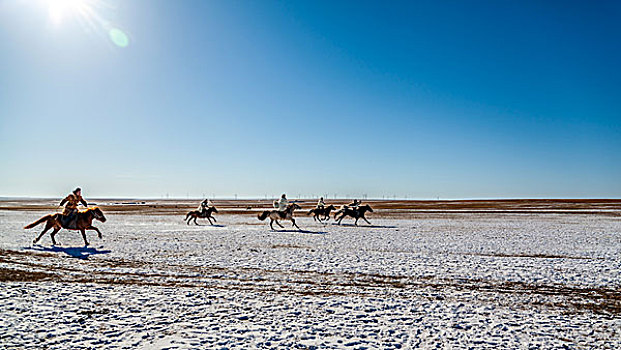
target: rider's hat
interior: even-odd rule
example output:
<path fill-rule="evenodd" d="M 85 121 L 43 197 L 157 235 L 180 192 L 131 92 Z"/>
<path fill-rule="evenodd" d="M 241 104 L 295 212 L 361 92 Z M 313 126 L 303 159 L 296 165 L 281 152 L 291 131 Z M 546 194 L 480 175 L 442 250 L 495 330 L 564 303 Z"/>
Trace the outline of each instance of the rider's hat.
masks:
<path fill-rule="evenodd" d="M 82 188 L 78 187 L 73 191 L 73 193 L 77 193 L 78 192 L 82 190 L 80 189 Z"/>

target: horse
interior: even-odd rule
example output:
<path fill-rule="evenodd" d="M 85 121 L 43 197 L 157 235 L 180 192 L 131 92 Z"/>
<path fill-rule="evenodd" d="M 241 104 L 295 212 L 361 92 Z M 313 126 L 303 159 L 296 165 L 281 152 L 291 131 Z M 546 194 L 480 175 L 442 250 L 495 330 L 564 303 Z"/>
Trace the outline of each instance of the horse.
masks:
<path fill-rule="evenodd" d="M 293 214 L 296 209 L 302 209 L 297 203 L 292 203 L 288 205 L 284 211 L 272 210 L 271 211 L 267 210 L 258 215 L 258 219 L 262 221 L 269 217 L 270 219 L 270 227 L 274 231 L 273 224 L 275 221 L 279 227 L 284 228 L 279 222 L 278 220 L 289 220 L 292 222 L 293 226 L 301 230 L 296 223 L 294 217 L 293 219 Z"/>
<path fill-rule="evenodd" d="M 197 221 L 197 218 L 205 218 L 209 221 L 210 225 L 214 225 L 213 224 L 211 220 L 212 219 L 216 222 L 218 221 L 212 215 L 212 213 L 218 213 L 218 211 L 213 205 L 206 210 L 201 211 L 197 210 L 195 210 L 191 211 L 186 214 L 186 218 L 183 220 L 187 221 L 187 225 L 189 225 L 193 218 L 195 224 L 198 225 Z"/>
<path fill-rule="evenodd" d="M 53 245 L 57 245 L 55 238 L 55 236 L 62 228 L 70 230 L 78 230 L 80 231 L 86 247 L 90 244 L 87 242 L 85 231 L 88 230 L 93 230 L 97 232 L 100 239 L 102 239 L 102 234 L 97 227 L 92 226 L 93 219 L 97 219 L 103 223 L 107 220 L 99 207 L 93 207 L 76 213 L 77 217 L 74 221 L 75 223 L 75 227 L 67 227 L 62 224 L 62 220 L 63 215 L 59 213 L 49 214 L 32 223 L 25 226 L 24 229 L 30 229 L 44 222 L 47 224 L 43 230 L 36 239 L 32 240 L 35 245 L 49 229 L 53 228 L 54 229 L 51 233 L 51 237 Z"/>
<path fill-rule="evenodd" d="M 323 220 L 329 220 L 331 211 L 336 209 L 337 208 L 333 205 L 329 205 L 331 206 L 323 207 L 317 207 L 308 211 L 307 215 L 313 215 L 313 219 L 320 222 Z M 320 216 L 324 216 L 321 219 Z"/>
<path fill-rule="evenodd" d="M 366 222 L 371 225 L 371 223 L 367 220 L 364 213 L 368 211 L 373 213 L 373 209 L 367 204 L 354 208 L 344 207 L 338 211 L 334 214 L 334 218 L 340 226 L 342 220 L 345 216 L 349 216 L 355 219 L 355 225 L 357 226 L 358 219 L 362 218 Z M 336 218 L 339 214 L 342 215 L 338 219 Z"/>

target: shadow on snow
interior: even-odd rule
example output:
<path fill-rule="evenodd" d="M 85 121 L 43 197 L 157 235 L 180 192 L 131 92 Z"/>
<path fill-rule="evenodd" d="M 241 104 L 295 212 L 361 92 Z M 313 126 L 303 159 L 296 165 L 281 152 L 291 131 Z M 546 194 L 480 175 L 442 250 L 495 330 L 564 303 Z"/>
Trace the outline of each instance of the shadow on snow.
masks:
<path fill-rule="evenodd" d="M 284 229 L 280 230 L 270 230 L 273 232 L 283 232 L 296 233 L 315 234 L 325 234 L 328 232 L 322 231 L 311 231 L 305 230 L 299 229 L 301 230 L 291 229 Z"/>
<path fill-rule="evenodd" d="M 331 223 L 331 225 L 336 226 L 359 227 L 357 228 L 399 228 L 396 226 L 388 225 L 390 226 L 382 225 L 372 225 L 358 224 L 360 225 L 348 224 L 344 223 L 340 224 L 335 223 Z"/>
<path fill-rule="evenodd" d="M 111 250 L 98 250 L 97 248 L 89 247 L 65 247 L 55 246 L 47 247 L 39 245 L 35 245 L 31 247 L 24 247 L 24 249 L 37 251 L 48 252 L 57 252 L 64 253 L 74 258 L 87 259 L 90 255 L 105 254 L 111 253 Z"/>
<path fill-rule="evenodd" d="M 227 227 L 226 225 L 216 224 L 211 225 L 209 224 L 198 224 L 193 226 L 208 227 L 218 227 L 222 228 Z M 190 227 L 192 227 L 191 224 Z"/>

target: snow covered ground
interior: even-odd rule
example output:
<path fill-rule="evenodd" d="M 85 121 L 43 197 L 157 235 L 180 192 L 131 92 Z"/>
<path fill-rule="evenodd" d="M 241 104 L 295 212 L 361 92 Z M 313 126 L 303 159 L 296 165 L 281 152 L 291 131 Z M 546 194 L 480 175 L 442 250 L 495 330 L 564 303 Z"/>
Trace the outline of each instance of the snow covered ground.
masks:
<path fill-rule="evenodd" d="M 275 232 L 253 215 L 216 215 L 219 226 L 186 226 L 182 216 L 109 214 L 107 223 L 96 223 L 105 236 L 100 241 L 94 232 L 88 234 L 91 245 L 84 249 L 80 233 L 61 231 L 57 236 L 60 246 L 52 246 L 48 234 L 36 246 L 31 242 L 43 226 L 27 231 L 21 227 L 47 213 L 36 211 L 0 210 L 0 348 L 212 348 L 389 349 L 396 348 L 487 349 L 621 349 L 621 216 L 588 214 L 414 213 L 410 219 L 385 219 L 378 212 L 368 215 L 374 226 L 324 225 L 302 216 L 297 222 L 305 231 L 286 230 Z"/>

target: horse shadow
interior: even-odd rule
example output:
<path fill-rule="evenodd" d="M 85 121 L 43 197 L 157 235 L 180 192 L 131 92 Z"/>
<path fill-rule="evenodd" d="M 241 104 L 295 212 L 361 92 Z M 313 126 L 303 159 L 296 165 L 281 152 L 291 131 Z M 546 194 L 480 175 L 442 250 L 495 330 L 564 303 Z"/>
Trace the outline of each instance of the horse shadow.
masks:
<path fill-rule="evenodd" d="M 24 249 L 45 252 L 63 253 L 74 258 L 85 259 L 92 255 L 105 254 L 111 253 L 111 250 L 99 250 L 96 248 L 84 246 L 85 247 L 65 247 L 55 246 L 47 247 L 39 245 L 35 245 L 31 247 L 24 247 Z"/>
<path fill-rule="evenodd" d="M 327 232 L 325 231 L 311 231 L 299 229 L 300 230 L 290 229 L 285 229 L 281 230 L 273 230 L 273 232 L 295 233 L 316 234 L 327 234 Z"/>
<path fill-rule="evenodd" d="M 199 224 L 194 226 L 209 227 L 217 227 L 222 228 L 227 227 L 226 225 L 216 224 L 211 225 L 209 224 Z"/>
<path fill-rule="evenodd" d="M 345 226 L 349 227 L 366 228 L 398 228 L 397 226 L 387 225 L 365 225 L 363 224 L 359 225 L 343 223 L 342 224 L 332 223 L 333 226 Z"/>

